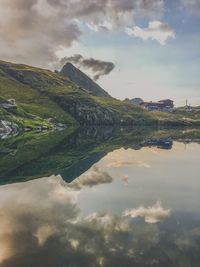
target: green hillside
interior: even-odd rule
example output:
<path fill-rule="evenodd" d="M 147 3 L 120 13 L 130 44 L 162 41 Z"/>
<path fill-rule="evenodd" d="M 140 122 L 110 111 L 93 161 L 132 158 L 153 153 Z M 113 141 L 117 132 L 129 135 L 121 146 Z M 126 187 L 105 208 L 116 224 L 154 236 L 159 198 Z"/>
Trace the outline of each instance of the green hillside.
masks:
<path fill-rule="evenodd" d="M 34 129 L 41 125 L 47 128 L 52 128 L 53 125 L 61 123 L 67 125 L 146 125 L 171 124 L 175 125 L 178 120 L 178 124 L 185 124 L 185 118 L 179 114 L 173 114 L 149 112 L 131 104 L 116 99 L 109 96 L 105 97 L 96 96 L 98 88 L 95 87 L 95 95 L 92 94 L 92 90 L 88 91 L 75 84 L 67 77 L 57 72 L 52 71 L 19 64 L 16 64 L 0 61 L 0 120 L 6 120 L 16 124 L 23 128 L 27 128 Z M 11 100 L 16 103 L 16 107 L 12 108 L 3 108 L 1 103 Z M 88 77 L 86 75 L 82 77 Z"/>
<path fill-rule="evenodd" d="M 23 65 L 18 65 L 7 63 L 0 61 L 0 95 L 6 99 L 15 99 L 19 110 L 23 110 L 25 113 L 29 113 L 38 116 L 42 118 L 52 118 L 56 121 L 68 123 L 75 123 L 74 119 L 66 112 L 56 103 L 50 99 L 48 95 L 43 92 L 44 91 L 50 90 L 54 87 L 55 89 L 60 86 L 65 86 L 66 91 L 70 89 L 70 86 L 66 85 L 62 80 L 57 78 L 57 75 L 49 71 L 44 70 L 30 67 Z"/>
<path fill-rule="evenodd" d="M 7 113 L 11 113 L 21 121 L 23 121 L 19 118 L 29 119 L 29 125 L 33 123 L 30 120 L 36 116 L 43 120 L 68 124 L 99 125 L 127 124 L 150 123 L 154 121 L 153 117 L 143 110 L 110 97 L 97 97 L 92 95 L 72 82 L 67 78 L 56 72 L 23 65 L 8 63 L 0 60 L 0 96 L 7 100 L 10 99 L 14 99 L 17 104 L 17 108 L 16 112 L 7 110 Z M 4 116 L 2 109 L 0 118 Z"/>

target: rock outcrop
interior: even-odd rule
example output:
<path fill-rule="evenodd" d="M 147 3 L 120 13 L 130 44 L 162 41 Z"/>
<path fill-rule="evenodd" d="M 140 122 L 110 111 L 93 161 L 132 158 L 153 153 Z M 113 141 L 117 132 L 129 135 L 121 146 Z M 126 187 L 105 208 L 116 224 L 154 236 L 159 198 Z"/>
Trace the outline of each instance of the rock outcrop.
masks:
<path fill-rule="evenodd" d="M 0 120 L 0 139 L 6 138 L 7 137 L 11 135 L 15 135 L 19 130 L 19 127 L 14 123 L 3 120 Z"/>
<path fill-rule="evenodd" d="M 0 98 L 0 108 L 3 108 L 7 110 L 14 109 L 18 108 L 17 107 L 16 103 L 14 99 L 5 100 Z"/>
<path fill-rule="evenodd" d="M 77 68 L 72 64 L 71 63 L 67 63 L 62 69 L 60 73 L 71 80 L 73 82 L 80 87 L 85 90 L 89 93 L 95 96 L 104 97 L 110 97 L 110 95 L 97 84 L 84 73 Z"/>

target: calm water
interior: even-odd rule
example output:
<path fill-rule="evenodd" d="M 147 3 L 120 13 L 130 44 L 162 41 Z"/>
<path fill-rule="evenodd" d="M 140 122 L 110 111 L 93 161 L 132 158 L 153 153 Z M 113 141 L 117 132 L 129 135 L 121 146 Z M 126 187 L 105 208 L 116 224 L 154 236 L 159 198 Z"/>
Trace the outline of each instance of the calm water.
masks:
<path fill-rule="evenodd" d="M 200 267 L 200 146 L 194 139 L 188 144 L 178 141 L 177 135 L 174 139 L 172 147 L 145 147 L 144 142 L 147 138 L 161 134 L 157 132 L 109 131 L 100 131 L 92 130 L 92 133 L 67 133 L 64 139 L 60 132 L 58 143 L 51 135 L 51 140 L 57 145 L 50 148 L 46 154 L 37 154 L 40 147 L 44 144 L 43 149 L 50 145 L 45 138 L 35 143 L 32 148 L 30 141 L 12 140 L 3 143 L 0 167 L 2 175 L 2 185 L 0 189 L 0 267 L 127 267 L 131 266 L 184 267 Z M 173 132 L 163 134 L 171 136 Z M 185 132 L 180 132 L 181 138 Z"/>

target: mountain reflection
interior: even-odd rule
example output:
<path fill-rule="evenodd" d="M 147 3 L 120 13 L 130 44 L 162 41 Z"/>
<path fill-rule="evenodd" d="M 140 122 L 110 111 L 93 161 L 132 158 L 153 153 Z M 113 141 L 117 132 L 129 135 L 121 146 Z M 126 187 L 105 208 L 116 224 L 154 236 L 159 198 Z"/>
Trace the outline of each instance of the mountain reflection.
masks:
<path fill-rule="evenodd" d="M 173 144 L 173 140 L 181 139 L 181 141 L 188 140 L 188 135 L 192 139 L 196 132 L 199 137 L 199 130 L 188 132 L 178 129 L 159 130 L 150 128 L 129 128 L 95 127 L 97 128 L 90 127 L 76 130 L 70 129 L 57 133 L 27 134 L 0 141 L 0 180 L 1 184 L 23 181 L 53 175 L 61 175 L 63 179 L 69 183 L 86 171 L 109 152 L 122 147 L 138 150 L 144 147 L 158 147 L 161 149 L 171 149 Z"/>
<path fill-rule="evenodd" d="M 96 212 L 85 216 L 81 216 L 81 211 L 77 200 L 79 192 L 70 188 L 58 177 L 52 177 L 10 186 L 3 186 L 0 190 L 0 206 L 1 212 L 0 245 L 1 249 L 0 258 L 0 266 L 5 267 L 17 267 L 70 266 L 85 267 L 102 266 L 106 267 L 127 266 L 175 266 L 199 266 L 200 254 L 199 256 L 200 228 L 196 221 L 192 219 L 192 228 L 188 231 L 184 233 L 184 227 L 188 227 L 188 220 L 187 218 L 180 229 L 178 221 L 183 215 L 170 216 L 169 210 L 164 210 L 160 203 L 148 208 L 140 207 L 134 211 L 125 211 L 125 214 L 118 215 L 112 212 Z M 140 220 L 138 216 L 144 216 L 159 218 L 159 220 L 150 223 Z M 131 219 L 137 216 L 138 220 Z"/>
<path fill-rule="evenodd" d="M 0 267 L 120 267 L 124 266 L 149 267 L 199 267 L 200 257 L 200 202 L 199 157 L 200 147 L 197 143 L 197 131 L 191 131 L 196 143 L 189 144 L 186 152 L 183 142 L 189 135 L 181 130 L 159 131 L 152 129 L 138 129 L 90 128 L 88 129 L 78 129 L 74 132 L 69 129 L 65 132 L 47 134 L 31 137 L 25 136 L 7 140 L 1 143 L 1 151 L 5 151 L 0 162 L 0 174 L 2 183 L 30 180 L 26 182 L 9 184 L 0 186 Z M 160 140 L 165 142 L 170 137 L 174 143 L 171 149 L 161 146 Z M 49 178 L 35 179 L 41 176 Z"/>

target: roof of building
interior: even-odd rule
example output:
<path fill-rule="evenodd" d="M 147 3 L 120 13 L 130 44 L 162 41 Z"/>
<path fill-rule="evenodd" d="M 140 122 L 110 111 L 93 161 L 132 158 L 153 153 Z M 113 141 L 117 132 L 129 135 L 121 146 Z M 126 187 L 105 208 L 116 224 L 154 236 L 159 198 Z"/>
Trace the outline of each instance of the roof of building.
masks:
<path fill-rule="evenodd" d="M 165 99 L 157 101 L 160 102 L 168 102 L 166 101 L 175 102 L 173 100 L 169 99 Z"/>

